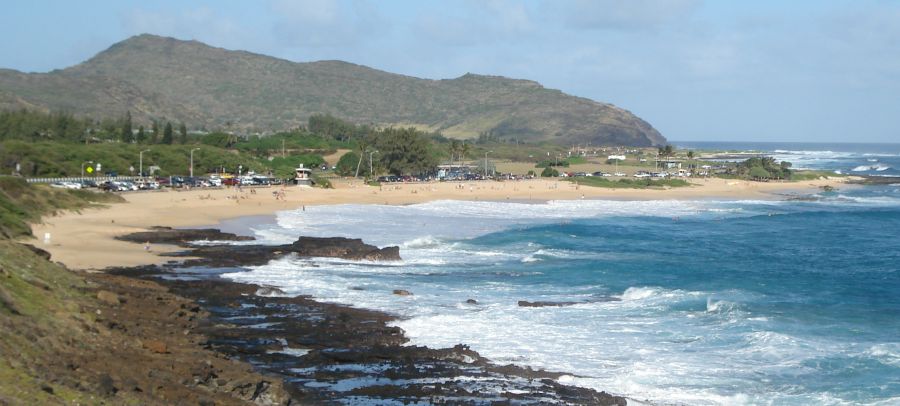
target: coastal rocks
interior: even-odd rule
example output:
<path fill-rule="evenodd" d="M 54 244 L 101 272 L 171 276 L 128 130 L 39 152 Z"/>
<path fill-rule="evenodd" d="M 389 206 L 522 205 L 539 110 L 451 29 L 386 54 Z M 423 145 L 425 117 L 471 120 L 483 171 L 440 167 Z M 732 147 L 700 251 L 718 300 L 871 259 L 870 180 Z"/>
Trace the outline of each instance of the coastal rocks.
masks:
<path fill-rule="evenodd" d="M 290 251 L 295 253 L 300 256 L 311 257 L 332 257 L 353 260 L 388 261 L 398 261 L 401 259 L 399 253 L 399 247 L 394 246 L 381 249 L 375 246 L 363 243 L 361 239 L 354 239 L 339 237 L 326 238 L 308 237 L 300 237 L 297 241 L 292 244 Z"/>
<path fill-rule="evenodd" d="M 407 290 L 397 289 L 396 289 L 392 291 L 394 295 L 403 296 L 412 296 L 412 293 Z"/>
<path fill-rule="evenodd" d="M 51 254 L 47 251 L 30 244 L 20 244 L 23 246 L 36 254 L 40 257 L 45 259 L 49 261 L 51 258 Z"/>
<path fill-rule="evenodd" d="M 120 304 L 121 300 L 119 296 L 115 293 L 109 291 L 103 290 L 98 291 L 96 296 L 98 300 L 105 303 L 109 305 L 116 306 Z"/>
<path fill-rule="evenodd" d="M 258 296 L 272 296 L 285 295 L 285 292 L 281 289 L 276 287 L 270 286 L 262 286 L 254 293 Z"/>
<path fill-rule="evenodd" d="M 168 353 L 168 347 L 166 343 L 159 340 L 144 340 L 142 343 L 143 348 L 150 350 L 152 352 L 159 354 L 164 354 Z"/>
<path fill-rule="evenodd" d="M 174 229 L 170 227 L 163 227 L 158 226 L 152 227 L 150 231 L 137 232 L 117 237 L 116 238 L 120 240 L 144 244 L 146 242 L 162 244 L 171 244 L 175 245 L 186 246 L 192 241 L 245 241 L 254 240 L 253 237 L 245 236 L 241 236 L 231 233 L 222 232 L 217 229 Z"/>
<path fill-rule="evenodd" d="M 473 299 L 470 298 L 465 301 L 466 304 L 473 304 L 473 305 L 478 303 L 477 300 Z"/>
<path fill-rule="evenodd" d="M 193 246 L 188 250 L 163 255 L 179 257 L 199 257 L 203 259 L 185 261 L 185 265 L 222 266 L 243 266 L 262 265 L 274 259 L 289 255 L 294 255 L 300 257 L 320 257 L 339 258 L 349 260 L 384 261 L 398 261 L 402 259 L 399 253 L 399 247 L 395 246 L 380 248 L 369 244 L 363 243 L 361 239 L 353 239 L 338 237 L 329 238 L 309 237 L 300 237 L 295 243 L 282 245 L 213 245 Z"/>
<path fill-rule="evenodd" d="M 390 325 L 394 316 L 380 312 L 314 301 L 308 297 L 262 296 L 255 294 L 266 287 L 258 285 L 234 283 L 220 278 L 193 280 L 159 280 L 158 275 L 172 271 L 164 267 L 143 267 L 108 272 L 155 280 L 174 294 L 195 299 L 210 313 L 208 319 L 199 321 L 196 332 L 207 338 L 199 346 L 221 353 L 210 369 L 204 362 L 191 364 L 190 381 L 197 386 L 230 392 L 233 397 L 260 404 L 268 402 L 268 396 L 287 392 L 299 404 L 359 404 L 428 403 L 438 399 L 447 404 L 531 404 L 624 405 L 623 398 L 588 389 L 569 386 L 557 381 L 563 374 L 510 365 L 496 365 L 465 345 L 439 349 L 406 345 L 408 340 L 400 328 Z M 222 379 L 225 373 L 241 369 L 238 359 L 249 362 L 270 377 L 285 379 L 281 392 L 271 392 L 281 379 L 261 380 Z M 234 366 L 218 367 L 215 363 L 224 359 L 233 362 Z M 168 358 L 179 359 L 182 353 L 171 350 L 176 355 Z"/>
<path fill-rule="evenodd" d="M 579 302 L 563 302 L 541 301 L 537 301 L 533 302 L 527 301 L 521 300 L 523 301 L 518 301 L 518 307 L 558 307 L 569 306 L 579 304 Z"/>

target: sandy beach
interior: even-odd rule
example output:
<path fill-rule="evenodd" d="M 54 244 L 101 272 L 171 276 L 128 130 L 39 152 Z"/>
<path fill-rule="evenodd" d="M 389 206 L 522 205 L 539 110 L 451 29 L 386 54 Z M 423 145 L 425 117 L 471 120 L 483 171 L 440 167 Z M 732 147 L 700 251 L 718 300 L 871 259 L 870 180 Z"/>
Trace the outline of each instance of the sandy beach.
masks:
<path fill-rule="evenodd" d="M 536 201 L 586 199 L 644 200 L 667 199 L 779 199 L 788 193 L 810 193 L 824 186 L 847 187 L 843 178 L 798 182 L 773 182 L 765 183 L 718 179 L 691 180 L 694 186 L 661 190 L 612 189 L 577 186 L 568 182 L 552 180 L 465 182 L 390 184 L 378 187 L 364 185 L 359 181 L 337 181 L 332 189 L 285 187 L 284 199 L 277 199 L 272 192 L 281 191 L 281 187 L 210 189 L 150 191 L 123 194 L 126 202 L 105 207 L 65 213 L 44 219 L 43 223 L 32 225 L 37 241 L 30 241 L 50 252 L 54 259 L 74 269 L 97 270 L 112 266 L 129 266 L 164 263 L 172 259 L 156 254 L 177 249 L 169 246 L 153 245 L 148 252 L 143 245 L 116 240 L 116 236 L 146 229 L 153 226 L 190 227 L 214 225 L 225 219 L 268 214 L 314 205 L 343 204 L 347 203 L 404 205 L 436 200 Z"/>

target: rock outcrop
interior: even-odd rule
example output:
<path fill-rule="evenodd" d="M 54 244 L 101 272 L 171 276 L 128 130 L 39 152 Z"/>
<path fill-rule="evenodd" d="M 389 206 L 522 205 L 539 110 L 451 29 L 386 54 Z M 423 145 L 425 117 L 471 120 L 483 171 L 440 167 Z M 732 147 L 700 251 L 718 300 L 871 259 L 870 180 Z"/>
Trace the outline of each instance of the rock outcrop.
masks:
<path fill-rule="evenodd" d="M 395 246 L 387 247 L 380 249 L 375 246 L 363 243 L 361 239 L 352 239 L 340 237 L 327 238 L 305 237 L 301 237 L 291 245 L 291 251 L 300 256 L 309 257 L 332 257 L 353 260 L 388 261 L 396 261 L 400 260 L 399 247 Z"/>

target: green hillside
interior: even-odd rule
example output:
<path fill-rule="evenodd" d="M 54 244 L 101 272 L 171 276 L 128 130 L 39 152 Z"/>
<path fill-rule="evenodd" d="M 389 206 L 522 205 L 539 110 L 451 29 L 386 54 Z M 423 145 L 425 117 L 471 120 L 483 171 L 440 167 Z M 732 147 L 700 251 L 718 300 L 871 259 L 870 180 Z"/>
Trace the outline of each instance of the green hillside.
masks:
<path fill-rule="evenodd" d="M 117 117 L 129 110 L 137 122 L 149 123 L 151 119 L 165 119 L 187 123 L 189 127 L 243 131 L 277 131 L 304 125 L 312 114 L 330 114 L 360 124 L 413 126 L 442 133 L 453 138 L 472 138 L 484 134 L 500 139 L 515 139 L 519 141 L 553 141 L 560 144 L 580 143 L 638 145 L 659 145 L 667 142 L 651 125 L 625 110 L 612 105 L 564 94 L 531 81 L 470 74 L 447 80 L 428 80 L 394 74 L 340 61 L 297 63 L 252 53 L 211 47 L 196 41 L 186 41 L 141 34 L 116 44 L 87 61 L 66 69 L 34 74 L 0 69 L 0 109 L 27 108 L 69 112 L 97 117 Z"/>

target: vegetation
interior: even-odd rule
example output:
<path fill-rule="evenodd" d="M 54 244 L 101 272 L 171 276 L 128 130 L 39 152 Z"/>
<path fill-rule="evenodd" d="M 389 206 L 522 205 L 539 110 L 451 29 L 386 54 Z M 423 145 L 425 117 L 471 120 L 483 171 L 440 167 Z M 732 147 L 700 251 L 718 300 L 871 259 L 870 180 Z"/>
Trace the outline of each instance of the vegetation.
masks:
<path fill-rule="evenodd" d="M 42 185 L 29 185 L 23 178 L 4 176 L 0 176 L 0 238 L 17 238 L 31 235 L 31 230 L 28 223 L 39 221 L 42 215 L 53 214 L 60 210 L 76 210 L 104 203 L 124 201 L 118 194 L 100 193 L 84 190 L 57 189 Z"/>
<path fill-rule="evenodd" d="M 11 174 L 19 163 L 21 174 L 30 177 L 51 177 L 80 176 L 82 167 L 101 165 L 101 172 L 128 175 L 133 173 L 129 170 L 133 167 L 135 176 L 140 171 L 141 151 L 150 149 L 143 154 L 143 170 L 149 174 L 151 165 L 161 168 L 153 175 L 167 176 L 188 174 L 190 165 L 190 151 L 194 145 L 158 145 L 150 146 L 135 144 L 112 143 L 92 144 L 63 144 L 52 142 L 39 142 L 7 141 L 0 143 L 0 164 L 4 173 Z M 222 167 L 229 171 L 235 171 L 239 164 L 246 170 L 253 170 L 262 173 L 269 169 L 264 162 L 254 157 L 215 147 L 202 147 L 193 154 L 195 172 L 203 173 L 221 171 Z"/>
<path fill-rule="evenodd" d="M 161 140 L 158 136 L 160 121 L 153 121 L 152 138 L 146 134 L 141 124 L 136 131 L 133 127 L 131 112 L 127 110 L 122 117 L 98 120 L 90 117 L 79 117 L 63 112 L 48 113 L 24 109 L 0 112 L 0 141 L 13 140 L 36 142 L 46 141 L 80 143 L 87 144 L 91 143 L 112 142 L 150 144 L 158 142 L 171 145 L 174 141 L 174 132 L 171 122 L 165 121 L 165 126 Z M 187 144 L 190 140 L 186 125 L 180 124 L 180 144 Z"/>
<path fill-rule="evenodd" d="M 373 135 L 369 143 L 378 153 L 378 166 L 384 168 L 387 172 L 395 175 L 428 173 L 433 170 L 438 161 L 435 153 L 430 148 L 429 142 L 420 131 L 413 128 L 388 128 Z"/>
<path fill-rule="evenodd" d="M 550 167 L 545 167 L 541 173 L 540 174 L 541 177 L 558 177 L 559 175 L 559 171 Z"/>
<path fill-rule="evenodd" d="M 581 185 L 594 187 L 613 188 L 641 189 L 671 187 L 684 187 L 692 185 L 688 181 L 681 179 L 664 179 L 654 180 L 649 178 L 641 179 L 621 179 L 615 180 L 602 177 L 577 177 L 564 179 L 566 180 Z"/>
<path fill-rule="evenodd" d="M 846 177 L 846 174 L 837 174 L 833 172 L 827 171 L 820 171 L 806 170 L 798 171 L 794 170 L 796 171 L 792 171 L 791 180 L 796 181 L 801 181 L 814 180 L 825 177 Z"/>
<path fill-rule="evenodd" d="M 785 161 L 778 163 L 773 157 L 754 157 L 746 160 L 735 165 L 733 172 L 736 176 L 757 180 L 780 179 L 791 179 L 792 173 L 790 169 L 792 163 Z"/>
<path fill-rule="evenodd" d="M 583 143 L 625 145 L 658 145 L 666 142 L 652 126 L 624 109 L 548 89 L 533 81 L 469 74 L 454 79 L 435 81 L 412 78 L 339 61 L 296 63 L 265 56 L 210 47 L 198 42 L 142 35 L 120 42 L 85 62 L 63 69 L 40 74 L 0 71 L 0 104 L 8 108 L 26 107 L 52 111 L 66 111 L 77 116 L 124 117 L 130 108 L 133 127 L 167 119 L 198 129 L 217 128 L 226 132 L 271 133 L 306 125 L 309 118 L 316 117 L 307 130 L 337 139 L 359 137 L 328 118 L 328 114 L 371 127 L 413 127 L 426 131 L 438 131 L 456 139 L 482 139 L 481 144 L 548 141 L 560 145 Z M 165 136 L 165 131 L 150 131 L 157 141 Z M 72 137 L 85 134 L 73 128 Z"/>
<path fill-rule="evenodd" d="M 356 171 L 358 166 L 361 166 L 361 155 L 355 152 L 348 152 L 340 158 L 336 165 L 335 172 L 341 176 L 355 176 Z M 366 171 L 361 173 L 367 173 L 367 167 Z M 361 171 L 364 168 L 360 168 Z"/>

